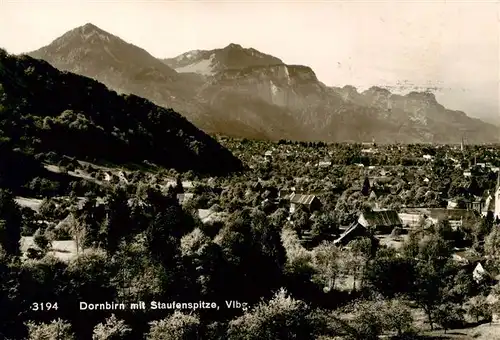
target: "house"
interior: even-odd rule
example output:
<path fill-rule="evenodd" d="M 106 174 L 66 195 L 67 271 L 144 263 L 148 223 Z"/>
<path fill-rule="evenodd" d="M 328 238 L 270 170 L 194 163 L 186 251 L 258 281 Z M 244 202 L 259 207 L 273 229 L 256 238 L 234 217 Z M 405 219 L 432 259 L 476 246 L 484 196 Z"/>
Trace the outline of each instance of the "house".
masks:
<path fill-rule="evenodd" d="M 192 193 L 185 193 L 181 194 L 177 194 L 177 199 L 180 205 L 182 205 L 189 201 L 190 200 L 194 197 L 194 194 Z"/>
<path fill-rule="evenodd" d="M 227 213 L 223 212 L 216 212 L 210 209 L 198 209 L 198 216 L 202 222 L 202 223 L 207 224 L 205 223 L 219 222 L 223 222 L 227 216 Z"/>
<path fill-rule="evenodd" d="M 488 281 L 493 279 L 493 276 L 486 270 L 485 269 L 481 263 L 479 262 L 474 269 L 472 275 L 474 280 L 478 283 L 483 281 L 488 280 Z"/>
<path fill-rule="evenodd" d="M 79 197 L 77 203 L 77 210 L 81 210 L 85 208 L 86 203 L 89 201 L 88 198 L 84 197 Z M 96 197 L 95 200 L 95 205 L 98 206 L 105 205 L 106 203 L 104 199 L 100 197 Z"/>
<path fill-rule="evenodd" d="M 415 174 L 412 172 L 407 172 L 401 176 L 403 180 L 404 180 L 409 184 L 415 181 Z"/>
<path fill-rule="evenodd" d="M 265 158 L 268 159 L 272 158 L 272 151 L 269 150 L 265 152 L 264 155 Z"/>
<path fill-rule="evenodd" d="M 121 182 L 122 181 L 126 183 L 129 184 L 128 175 L 124 171 L 120 171 L 118 174 L 118 176 Z"/>
<path fill-rule="evenodd" d="M 70 231 L 74 229 L 78 222 L 73 213 L 69 213 L 66 217 L 57 224 L 55 228 L 57 230 L 65 230 Z"/>
<path fill-rule="evenodd" d="M 369 199 L 373 200 L 377 200 L 378 196 L 374 190 L 372 190 L 369 195 Z"/>
<path fill-rule="evenodd" d="M 462 263 L 464 265 L 469 267 L 471 272 L 476 266 L 476 265 L 485 259 L 479 252 L 471 248 L 455 248 L 454 251 L 455 251 L 452 255 L 453 259 L 458 262 Z"/>
<path fill-rule="evenodd" d="M 268 186 L 263 187 L 264 191 L 261 195 L 261 198 L 266 199 L 268 199 L 274 201 L 278 199 L 278 197 L 279 193 L 277 188 L 276 187 Z"/>
<path fill-rule="evenodd" d="M 108 182 L 112 180 L 114 176 L 113 175 L 111 172 L 104 172 L 102 173 L 103 179 L 101 180 Z"/>
<path fill-rule="evenodd" d="M 463 176 L 468 178 L 469 177 L 473 176 L 472 175 L 471 171 L 470 170 L 466 170 L 463 172 Z"/>
<path fill-rule="evenodd" d="M 479 212 L 477 213 L 481 213 L 485 204 L 485 200 L 482 198 L 478 198 L 477 196 L 474 200 L 470 200 L 466 201 L 466 208 L 469 210 L 473 210 Z"/>
<path fill-rule="evenodd" d="M 182 181 L 182 185 L 183 189 L 192 189 L 194 186 L 193 182 L 191 181 Z"/>
<path fill-rule="evenodd" d="M 452 228 L 456 229 L 462 226 L 464 220 L 466 220 L 475 217 L 476 213 L 474 210 L 460 209 L 433 208 L 414 208 L 412 209 L 408 209 L 405 211 L 406 213 L 419 214 L 420 216 L 428 218 L 432 223 L 436 224 L 440 220 L 447 220 Z"/>
<path fill-rule="evenodd" d="M 433 158 L 434 157 L 428 154 L 426 154 L 422 156 L 424 157 L 423 158 L 426 160 L 432 160 Z"/>
<path fill-rule="evenodd" d="M 345 246 L 350 242 L 356 238 L 369 236 L 369 233 L 367 229 L 359 223 L 355 222 L 336 239 L 333 243 L 338 246 Z"/>
<path fill-rule="evenodd" d="M 320 167 L 326 168 L 324 167 L 330 167 L 332 163 L 329 161 L 320 161 L 317 166 Z"/>
<path fill-rule="evenodd" d="M 493 196 L 492 195 L 488 195 L 486 198 L 485 203 L 481 211 L 481 213 L 482 217 L 486 217 L 489 211 L 490 212 L 491 210 L 492 214 L 495 210 L 495 200 Z"/>
<path fill-rule="evenodd" d="M 396 227 L 402 227 L 403 223 L 399 216 L 397 212 L 393 210 L 374 210 L 361 213 L 358 219 L 358 223 L 369 230 L 375 233 L 389 233 Z"/>
<path fill-rule="evenodd" d="M 290 213 L 294 213 L 299 206 L 300 206 L 304 207 L 307 211 L 312 212 L 317 210 L 321 207 L 321 203 L 317 197 L 318 196 L 312 195 L 300 194 L 292 193 L 289 198 L 290 202 Z"/>
<path fill-rule="evenodd" d="M 252 183 L 252 187 L 253 191 L 259 192 L 263 191 L 264 187 L 263 183 L 260 181 Z"/>
<path fill-rule="evenodd" d="M 459 203 L 458 202 L 457 200 L 453 199 L 449 199 L 447 203 L 447 209 L 453 209 L 458 208 Z"/>
<path fill-rule="evenodd" d="M 163 185 L 163 189 L 166 190 L 171 187 L 174 187 L 174 189 L 177 185 L 176 181 L 172 180 L 167 180 Z"/>
<path fill-rule="evenodd" d="M 382 185 L 390 183 L 392 180 L 392 178 L 388 176 L 374 176 L 376 177 L 371 177 L 369 178 L 369 182 L 370 186 L 378 185 Z"/>
<path fill-rule="evenodd" d="M 291 195 L 295 192 L 295 188 L 290 188 L 292 189 L 280 189 L 278 192 L 278 199 L 285 200 L 289 200 Z"/>
<path fill-rule="evenodd" d="M 403 221 L 403 226 L 411 228 L 414 228 L 419 226 L 423 224 L 425 226 L 432 223 L 432 222 L 426 215 L 419 212 L 413 212 L 409 211 L 411 212 L 404 212 L 398 213 L 399 218 Z"/>

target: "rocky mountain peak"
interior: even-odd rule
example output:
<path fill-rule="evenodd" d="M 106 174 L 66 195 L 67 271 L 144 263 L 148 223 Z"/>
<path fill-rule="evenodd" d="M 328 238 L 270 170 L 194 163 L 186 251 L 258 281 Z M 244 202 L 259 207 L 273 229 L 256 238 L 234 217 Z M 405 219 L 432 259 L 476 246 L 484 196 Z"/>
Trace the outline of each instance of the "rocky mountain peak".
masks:
<path fill-rule="evenodd" d="M 391 92 L 388 90 L 384 88 L 376 86 L 373 86 L 368 89 L 369 90 L 364 91 L 365 94 L 372 94 L 383 95 L 387 96 L 391 95 Z"/>
<path fill-rule="evenodd" d="M 59 38 L 54 41 L 55 42 L 61 43 L 69 41 L 70 42 L 74 42 L 76 39 L 82 43 L 97 43 L 108 42 L 114 39 L 119 40 L 120 38 L 114 36 L 91 23 L 87 23 L 84 25 L 76 28 L 68 32 Z"/>
<path fill-rule="evenodd" d="M 233 43 L 230 43 L 229 45 L 224 48 L 225 49 L 232 49 L 243 50 L 243 47 L 241 45 Z"/>
<path fill-rule="evenodd" d="M 425 91 L 427 92 L 419 92 L 413 91 L 409 93 L 408 92 L 407 97 L 412 99 L 423 100 L 431 102 L 437 102 L 435 95 L 431 92 Z"/>
<path fill-rule="evenodd" d="M 99 31 L 103 32 L 102 29 L 101 29 L 95 25 L 91 23 L 87 23 L 77 28 L 84 32 Z"/>

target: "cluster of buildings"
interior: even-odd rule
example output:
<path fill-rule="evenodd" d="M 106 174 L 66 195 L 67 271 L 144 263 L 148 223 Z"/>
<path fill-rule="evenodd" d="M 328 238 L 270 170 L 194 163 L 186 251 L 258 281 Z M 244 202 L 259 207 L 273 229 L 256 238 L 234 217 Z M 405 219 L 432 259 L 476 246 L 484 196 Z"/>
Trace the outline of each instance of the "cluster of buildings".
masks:
<path fill-rule="evenodd" d="M 465 221 L 475 218 L 480 214 L 485 218 L 489 212 L 493 214 L 493 218 L 500 220 L 500 174 L 499 172 L 495 192 L 491 193 L 485 198 L 478 198 L 475 200 L 465 200 L 461 203 L 465 206 L 459 208 L 455 201 L 450 200 L 447 208 L 404 208 L 400 211 L 380 209 L 375 204 L 375 209 L 361 213 L 356 221 L 346 228 L 343 232 L 334 242 L 340 246 L 345 246 L 353 239 L 371 234 L 389 234 L 396 228 L 414 228 L 418 226 L 430 226 L 436 224 L 441 220 L 447 220 L 451 227 L 455 230 L 461 227 Z M 298 206 L 302 206 L 311 212 L 320 208 L 321 203 L 315 195 L 309 195 L 292 193 L 289 197 L 290 203 L 290 213 L 296 212 Z M 376 199 L 376 196 L 372 190 L 369 197 Z"/>

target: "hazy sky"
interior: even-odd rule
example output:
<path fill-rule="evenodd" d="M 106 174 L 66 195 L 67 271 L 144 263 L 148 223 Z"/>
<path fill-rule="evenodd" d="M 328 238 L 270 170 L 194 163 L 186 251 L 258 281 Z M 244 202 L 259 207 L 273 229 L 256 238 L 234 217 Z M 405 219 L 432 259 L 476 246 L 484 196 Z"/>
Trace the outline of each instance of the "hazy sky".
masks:
<path fill-rule="evenodd" d="M 171 57 L 193 49 L 210 49 L 223 47 L 233 42 L 279 57 L 286 63 L 310 65 L 321 81 L 328 85 L 353 85 L 363 89 L 372 85 L 438 87 L 437 98 L 447 107 L 464 110 L 471 115 L 487 116 L 500 118 L 500 67 L 500 6 L 498 1 L 397 1 L 219 1 L 215 2 L 201 1 L 43 1 L 39 0 L 21 1 L 0 0 L 0 45 L 12 53 L 26 52 L 42 47 L 72 28 L 91 22 L 101 28 L 145 49 L 158 58 Z M 406 87 L 401 91 L 408 92 L 411 88 Z"/>

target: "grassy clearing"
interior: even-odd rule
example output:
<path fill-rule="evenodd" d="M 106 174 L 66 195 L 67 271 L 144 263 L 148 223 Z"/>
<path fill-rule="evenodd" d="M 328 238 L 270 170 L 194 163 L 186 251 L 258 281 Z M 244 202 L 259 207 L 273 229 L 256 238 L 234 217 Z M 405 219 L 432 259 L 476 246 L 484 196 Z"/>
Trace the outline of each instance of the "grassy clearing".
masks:
<path fill-rule="evenodd" d="M 73 240 L 60 240 L 58 241 L 53 241 L 50 249 L 48 253 L 59 259 L 63 261 L 68 261 L 76 257 L 77 253 L 76 242 Z M 34 245 L 33 236 L 21 237 L 21 251 L 24 255 L 30 247 L 37 247 Z"/>
<path fill-rule="evenodd" d="M 22 207 L 26 207 L 38 212 L 41 205 L 43 201 L 42 199 L 31 198 L 25 197 L 16 197 L 15 200 L 18 205 Z"/>

